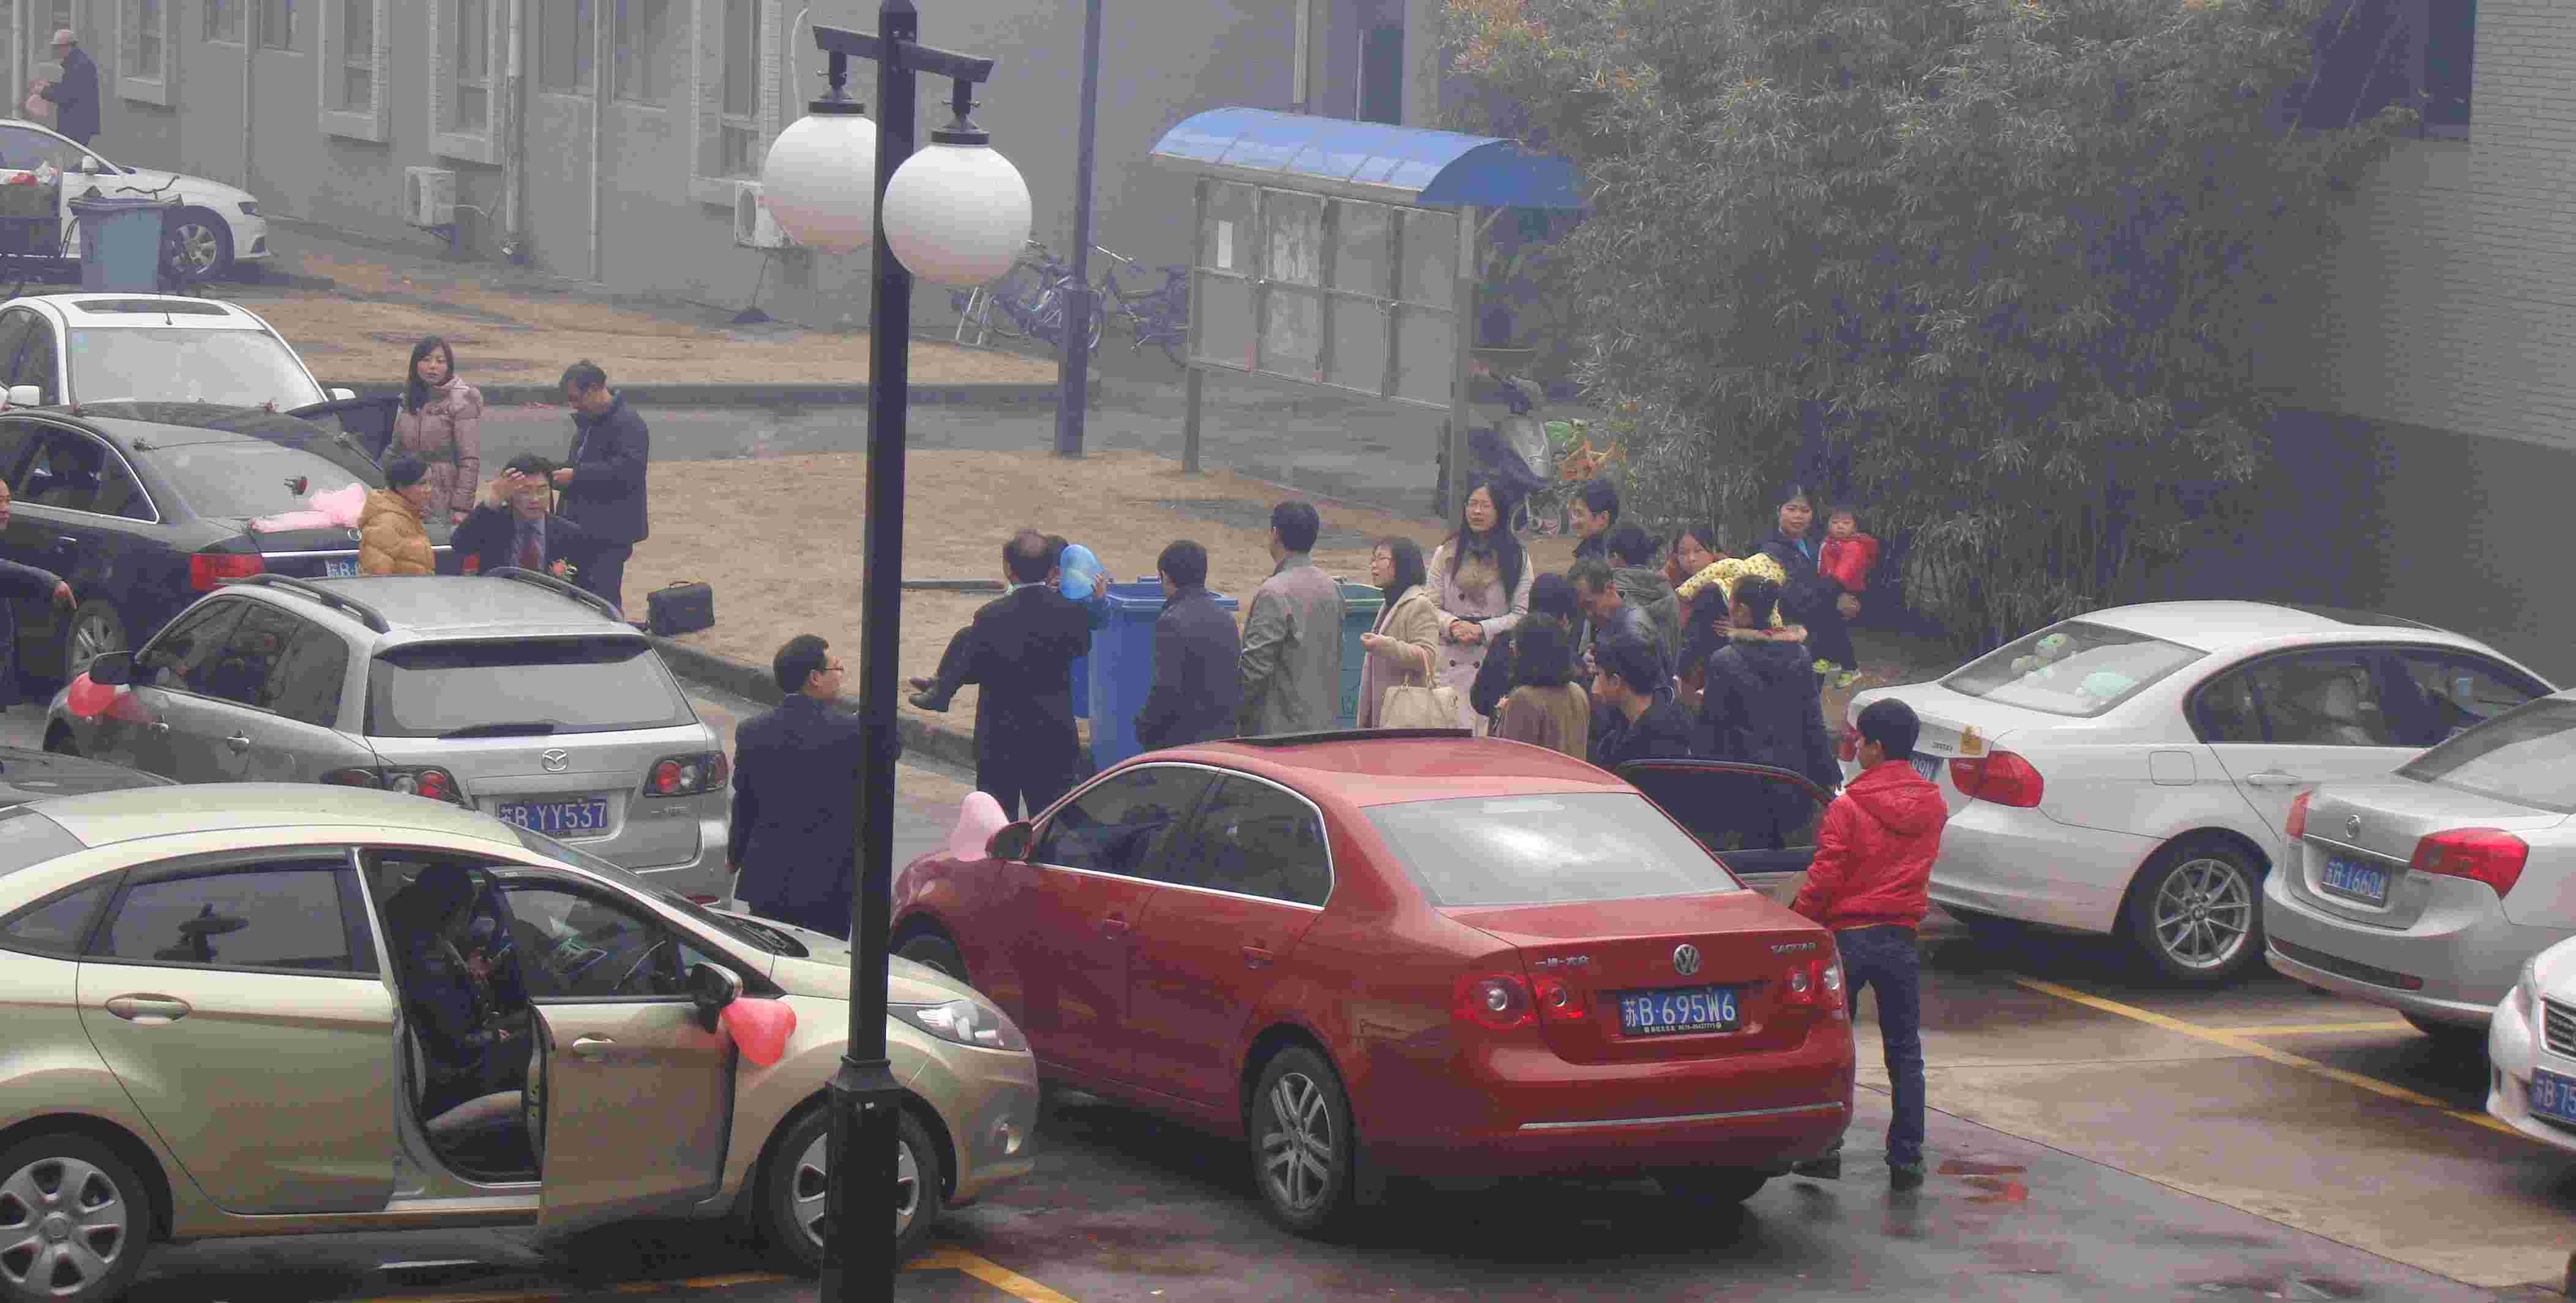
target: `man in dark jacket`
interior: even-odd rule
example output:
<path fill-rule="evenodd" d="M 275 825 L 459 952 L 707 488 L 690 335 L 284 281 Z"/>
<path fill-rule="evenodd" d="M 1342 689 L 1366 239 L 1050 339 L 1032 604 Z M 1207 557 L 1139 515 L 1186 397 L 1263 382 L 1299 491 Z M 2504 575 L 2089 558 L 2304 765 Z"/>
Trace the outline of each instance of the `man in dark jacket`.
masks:
<path fill-rule="evenodd" d="M 1770 620 L 1780 598 L 1780 586 L 1763 576 L 1749 575 L 1735 581 L 1728 641 L 1708 658 L 1700 714 L 1700 753 L 1704 758 L 1766 765 L 1803 774 L 1829 792 L 1839 785 L 1840 772 L 1822 717 L 1820 676 L 1815 674 L 1802 627 L 1770 628 Z"/>
<path fill-rule="evenodd" d="M 1641 614 L 1664 645 L 1667 661 L 1677 665 L 1682 643 L 1682 623 L 1678 596 L 1660 568 L 1662 546 L 1641 527 L 1631 524 L 1618 526 L 1607 537 L 1608 551 L 1613 562 L 1612 583 L 1621 601 Z"/>
<path fill-rule="evenodd" d="M 48 600 L 57 613 L 68 613 L 77 606 L 71 589 L 57 574 L 39 568 L 0 559 L 0 711 L 19 703 L 17 681 L 17 605 L 22 601 Z M 11 499 L 7 486 L 0 483 L 0 531 L 5 531 L 9 523 Z M 69 672 L 77 672 L 81 667 L 72 666 Z"/>
<path fill-rule="evenodd" d="M 53 38 L 53 57 L 63 68 L 63 77 L 42 92 L 43 97 L 56 105 L 56 128 L 61 134 L 86 147 L 100 128 L 99 79 L 95 62 L 77 43 L 75 33 L 68 29 L 56 31 Z"/>
<path fill-rule="evenodd" d="M 1608 770 L 1632 760 L 1692 757 L 1692 728 L 1676 703 L 1666 675 L 1658 643 L 1648 636 L 1615 630 L 1597 644 L 1593 652 L 1597 670 L 1592 690 L 1595 702 L 1608 706 L 1613 725 L 1592 743 L 1593 764 Z"/>
<path fill-rule="evenodd" d="M 623 572 L 635 544 L 648 537 L 647 488 L 649 432 L 644 421 L 609 387 L 603 369 L 584 360 L 567 369 L 560 388 L 574 412 L 575 435 L 563 465 L 552 473 L 553 484 L 564 493 L 561 514 L 588 534 L 594 545 L 580 585 L 623 610 Z"/>
<path fill-rule="evenodd" d="M 1662 658 L 1667 670 L 1650 681 L 1662 685 L 1670 675 L 1670 661 L 1663 653 L 1663 640 L 1644 613 L 1628 603 L 1618 587 L 1612 567 L 1599 557 L 1576 561 L 1569 572 L 1582 622 L 1578 637 L 1579 673 L 1588 685 L 1595 670 L 1595 645 L 1611 637 L 1623 636 L 1649 642 Z M 1589 736 L 1595 755 L 1610 733 L 1626 724 L 1606 702 L 1594 697 Z"/>
<path fill-rule="evenodd" d="M 1154 628 L 1152 685 L 1135 719 L 1135 735 L 1141 748 L 1152 750 L 1233 736 L 1240 684 L 1237 668 L 1241 641 L 1232 616 L 1219 608 L 1204 587 L 1208 556 L 1202 544 L 1184 539 L 1166 546 L 1156 565 L 1167 603 Z"/>
<path fill-rule="evenodd" d="M 572 522 L 549 512 L 551 464 L 534 453 L 513 458 L 501 475 L 485 483 L 474 509 L 450 538 L 459 566 L 484 575 L 504 567 L 543 571 L 578 581 L 593 545 L 588 534 Z"/>
<path fill-rule="evenodd" d="M 868 749 L 861 721 L 833 712 L 846 671 L 821 637 L 807 633 L 788 640 L 774 657 L 774 673 L 785 698 L 777 708 L 740 726 L 736 738 L 728 861 L 738 899 L 755 914 L 835 937 L 849 935 L 855 880 L 856 784 Z"/>
<path fill-rule="evenodd" d="M 1607 542 L 1609 534 L 1616 526 L 1620 510 L 1620 500 L 1616 485 L 1606 479 L 1595 478 L 1582 481 L 1567 512 L 1579 540 L 1574 555 L 1576 561 L 1591 559 L 1607 561 L 1609 557 Z"/>
<path fill-rule="evenodd" d="M 964 638 L 953 640 L 936 679 L 910 699 L 920 710 L 944 711 L 957 690 L 967 684 L 980 685 L 974 735 L 978 789 L 988 793 L 1014 818 L 1039 814 L 1075 782 L 1083 759 L 1071 707 L 1071 663 L 1089 653 L 1091 632 L 1089 612 L 1045 581 L 1058 562 L 1044 535 L 1025 528 L 1003 547 L 1006 595 L 978 610 Z"/>

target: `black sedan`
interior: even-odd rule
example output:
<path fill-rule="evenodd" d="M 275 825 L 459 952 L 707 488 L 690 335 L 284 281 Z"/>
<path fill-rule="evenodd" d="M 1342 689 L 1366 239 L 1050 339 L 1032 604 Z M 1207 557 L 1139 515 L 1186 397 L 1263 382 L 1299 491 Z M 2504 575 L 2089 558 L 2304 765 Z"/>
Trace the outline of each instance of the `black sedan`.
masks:
<path fill-rule="evenodd" d="M 0 473 L 15 498 L 0 555 L 54 572 L 70 583 L 79 605 L 66 615 L 37 599 L 18 606 L 18 668 L 27 679 L 64 682 L 97 653 L 136 646 L 197 598 L 231 578 L 266 572 L 309 577 L 355 574 L 358 531 L 346 528 L 263 529 L 251 522 L 307 510 L 309 497 L 355 484 L 378 489 L 385 483 L 372 458 L 334 422 L 308 421 L 289 414 L 200 404 L 112 403 L 0 413 Z M 428 525 L 443 570 L 453 566 L 445 521 Z"/>

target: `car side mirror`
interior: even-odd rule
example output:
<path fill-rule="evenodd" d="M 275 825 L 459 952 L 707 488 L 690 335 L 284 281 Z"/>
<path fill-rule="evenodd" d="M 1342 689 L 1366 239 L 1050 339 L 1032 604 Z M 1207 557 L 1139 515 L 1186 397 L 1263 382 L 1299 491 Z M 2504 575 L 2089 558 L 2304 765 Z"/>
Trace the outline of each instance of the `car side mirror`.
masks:
<path fill-rule="evenodd" d="M 40 386 L 32 384 L 10 385 L 5 392 L 6 403 L 9 408 L 43 406 L 43 393 Z"/>
<path fill-rule="evenodd" d="M 712 1033 L 718 1030 L 720 1016 L 723 1010 L 741 996 L 743 984 L 739 976 L 728 969 L 711 963 L 699 963 L 691 966 L 685 974 L 686 987 L 697 1011 L 700 1024 L 704 1030 Z"/>
<path fill-rule="evenodd" d="M 358 396 L 353 389 L 342 387 L 329 388 L 327 393 L 330 400 L 336 402 L 354 401 Z"/>
<path fill-rule="evenodd" d="M 127 686 L 132 682 L 135 654 L 129 651 L 114 651 L 99 654 L 88 664 L 86 671 L 92 683 L 107 687 Z"/>
<path fill-rule="evenodd" d="M 1034 841 L 1034 825 L 1027 821 L 1019 821 L 1007 825 L 994 834 L 987 844 L 987 853 L 991 858 L 1013 862 L 1024 861 L 1031 852 Z"/>

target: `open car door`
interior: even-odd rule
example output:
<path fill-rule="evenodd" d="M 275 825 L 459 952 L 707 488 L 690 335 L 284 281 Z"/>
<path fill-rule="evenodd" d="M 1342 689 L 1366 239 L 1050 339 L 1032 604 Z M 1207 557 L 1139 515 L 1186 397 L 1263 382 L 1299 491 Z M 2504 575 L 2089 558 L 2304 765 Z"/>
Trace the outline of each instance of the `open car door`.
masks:
<path fill-rule="evenodd" d="M 345 441 L 381 465 L 392 437 L 394 419 L 402 400 L 394 396 L 337 400 L 291 410 L 288 414 L 314 423 L 345 436 Z"/>
<path fill-rule="evenodd" d="M 1785 905 L 1795 877 L 1809 866 L 1815 852 L 1817 831 L 1831 796 L 1811 780 L 1792 771 L 1748 763 L 1691 759 L 1655 759 L 1626 762 L 1615 771 L 1713 852 L 1747 885 Z"/>

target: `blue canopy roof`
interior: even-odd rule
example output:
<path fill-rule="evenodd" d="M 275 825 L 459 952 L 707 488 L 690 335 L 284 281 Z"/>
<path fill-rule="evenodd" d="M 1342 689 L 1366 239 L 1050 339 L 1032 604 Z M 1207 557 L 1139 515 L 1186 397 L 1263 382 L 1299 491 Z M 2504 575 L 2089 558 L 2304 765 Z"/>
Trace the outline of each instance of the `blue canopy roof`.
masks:
<path fill-rule="evenodd" d="M 1516 207 L 1571 210 L 1581 208 L 1575 169 L 1562 159 L 1532 152 L 1509 140 L 1244 107 L 1227 107 L 1196 114 L 1170 129 L 1150 153 L 1154 161 L 1198 173 L 1291 189 L 1431 207 Z"/>

